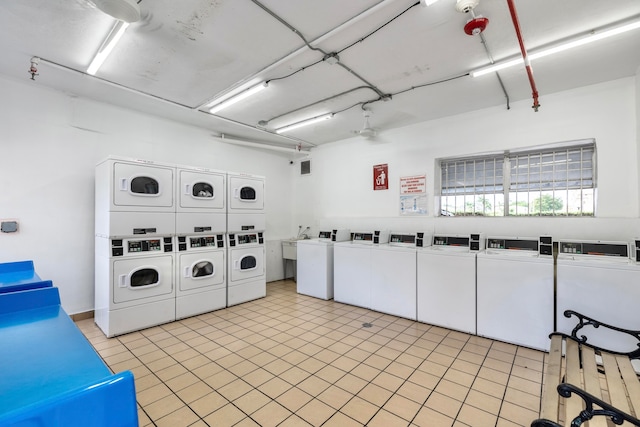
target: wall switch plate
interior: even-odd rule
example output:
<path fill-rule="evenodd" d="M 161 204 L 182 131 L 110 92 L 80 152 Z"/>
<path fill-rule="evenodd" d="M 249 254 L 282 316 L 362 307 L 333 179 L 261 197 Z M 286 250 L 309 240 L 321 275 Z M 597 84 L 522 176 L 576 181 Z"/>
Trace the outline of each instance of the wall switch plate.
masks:
<path fill-rule="evenodd" d="M 15 220 L 2 220 L 0 223 L 0 231 L 4 233 L 13 233 L 18 231 L 18 222 Z"/>

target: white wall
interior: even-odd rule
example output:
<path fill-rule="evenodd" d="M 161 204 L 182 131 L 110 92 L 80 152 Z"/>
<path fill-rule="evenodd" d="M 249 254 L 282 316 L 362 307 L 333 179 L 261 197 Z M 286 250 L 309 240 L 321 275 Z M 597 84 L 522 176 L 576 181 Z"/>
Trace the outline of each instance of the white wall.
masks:
<path fill-rule="evenodd" d="M 502 107 L 490 108 L 423 123 L 399 129 L 383 131 L 377 139 L 371 141 L 355 138 L 324 145 L 312 150 L 312 175 L 296 177 L 294 222 L 313 226 L 314 230 L 339 227 L 354 230 L 388 229 L 394 231 L 419 231 L 446 233 L 483 232 L 487 234 L 536 237 L 543 234 L 550 234 L 556 239 L 563 238 L 627 240 L 640 235 L 638 216 L 639 212 L 638 153 L 636 98 L 636 78 L 627 78 L 541 97 L 541 109 L 536 113 L 531 108 L 531 99 L 514 103 L 509 111 Z M 598 177 L 597 218 L 470 218 L 434 217 L 434 178 L 435 160 L 441 158 L 512 149 L 594 137 L 597 145 Z M 426 173 L 429 205 L 427 216 L 399 217 L 399 177 Z M 389 191 L 372 191 L 372 165 L 388 163 Z"/>
<path fill-rule="evenodd" d="M 289 237 L 293 234 L 291 183 L 293 169 L 286 154 L 231 145 L 215 141 L 207 130 L 46 89 L 26 78 L 24 83 L 0 78 L 0 219 L 17 218 L 21 230 L 14 234 L 0 233 L 0 262 L 34 259 L 37 273 L 44 279 L 51 279 L 60 289 L 63 306 L 69 314 L 93 310 L 94 194 L 94 166 L 108 154 L 261 175 L 266 176 L 267 248 L 267 280 L 281 279 L 282 271 L 280 239 Z"/>

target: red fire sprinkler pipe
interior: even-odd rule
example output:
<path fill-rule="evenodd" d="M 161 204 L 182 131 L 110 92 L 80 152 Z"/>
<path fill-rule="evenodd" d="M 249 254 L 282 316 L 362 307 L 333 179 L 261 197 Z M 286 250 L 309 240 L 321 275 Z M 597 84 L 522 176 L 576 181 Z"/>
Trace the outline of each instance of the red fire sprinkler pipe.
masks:
<path fill-rule="evenodd" d="M 533 75 L 530 61 L 528 58 L 526 48 L 525 48 L 523 39 L 517 14 L 513 0 L 507 0 L 514 27 L 516 32 L 525 66 L 532 91 L 533 100 L 533 104 L 532 108 L 537 112 L 540 105 L 538 101 L 538 93 Z"/>

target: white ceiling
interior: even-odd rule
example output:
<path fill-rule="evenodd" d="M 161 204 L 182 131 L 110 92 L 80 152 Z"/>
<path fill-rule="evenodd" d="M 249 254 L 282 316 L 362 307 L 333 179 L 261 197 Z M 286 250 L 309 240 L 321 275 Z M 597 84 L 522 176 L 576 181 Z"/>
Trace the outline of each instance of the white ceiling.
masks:
<path fill-rule="evenodd" d="M 56 88 L 73 95 L 79 95 L 205 127 L 216 134 L 274 145 L 305 148 L 354 136 L 363 126 L 362 102 L 372 111 L 371 124 L 380 131 L 481 108 L 503 105 L 508 121 L 507 100 L 495 73 L 474 79 L 468 72 L 491 63 L 479 36 L 467 36 L 462 29 L 471 16 L 455 9 L 456 0 L 442 0 L 426 8 L 412 0 L 140 0 L 141 20 L 132 24 L 94 78 L 84 72 L 115 21 L 85 0 L 5 0 L 0 3 L 0 73 L 15 79 L 29 79 L 30 58 L 36 56 L 42 58 L 34 84 Z M 533 72 L 540 96 L 541 109 L 545 109 L 545 94 L 635 74 L 640 64 L 640 29 L 533 62 Z M 640 0 L 515 0 L 526 47 L 530 51 L 631 19 L 640 19 Z M 473 12 L 490 20 L 483 34 L 487 47 L 496 61 L 521 55 L 508 7 L 507 0 L 481 0 Z M 216 96 L 265 80 L 270 81 L 268 89 L 212 116 L 202 105 Z M 532 97 L 525 69 L 521 65 L 498 73 L 511 102 Z M 285 136 L 274 134 L 274 128 L 329 112 L 337 113 L 332 120 L 290 132 Z M 323 61 L 324 53 L 339 52 L 340 64 L 331 65 Z M 392 94 L 390 102 L 379 101 L 380 94 Z M 314 48 L 307 47 L 302 37 Z"/>

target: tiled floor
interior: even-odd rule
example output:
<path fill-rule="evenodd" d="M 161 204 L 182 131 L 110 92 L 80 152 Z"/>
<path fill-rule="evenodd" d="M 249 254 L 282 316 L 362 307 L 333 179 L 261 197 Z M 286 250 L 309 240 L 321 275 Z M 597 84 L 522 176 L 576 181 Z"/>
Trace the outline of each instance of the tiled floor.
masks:
<path fill-rule="evenodd" d="M 292 280 L 267 284 L 267 298 L 110 339 L 105 338 L 92 319 L 80 321 L 78 325 L 113 371 L 132 370 L 136 379 L 140 426 L 341 426 L 404 426 L 441 427 L 528 426 L 539 412 L 544 353 L 334 302 L 298 295 Z M 362 327 L 366 322 L 374 324 L 371 328 Z"/>

